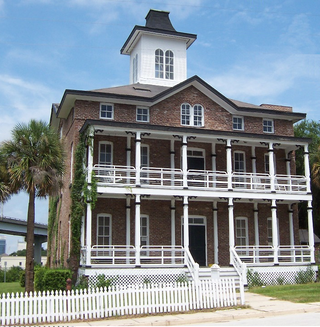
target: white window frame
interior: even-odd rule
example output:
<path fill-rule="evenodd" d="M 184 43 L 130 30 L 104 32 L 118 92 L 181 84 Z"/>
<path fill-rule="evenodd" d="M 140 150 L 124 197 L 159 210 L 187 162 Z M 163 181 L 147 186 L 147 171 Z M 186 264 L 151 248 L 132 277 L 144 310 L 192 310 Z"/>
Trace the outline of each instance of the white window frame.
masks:
<path fill-rule="evenodd" d="M 236 234 L 235 236 L 236 246 L 246 246 L 249 244 L 248 233 L 248 218 L 246 217 L 236 217 L 235 220 L 235 230 Z M 238 226 L 238 222 L 241 222 L 239 221 L 244 222 L 244 229 L 242 225 L 241 223 L 241 226 Z M 242 233 L 243 229 L 245 234 L 246 235 L 242 235 Z M 241 227 L 241 234 L 240 231 L 240 229 L 237 227 Z M 244 243 L 243 241 L 244 239 Z"/>
<path fill-rule="evenodd" d="M 246 171 L 246 153 L 243 151 L 234 151 L 233 156 L 233 166 L 234 172 L 241 172 L 245 173 Z M 243 170 L 236 170 L 236 156 L 239 154 L 243 155 Z"/>
<path fill-rule="evenodd" d="M 162 49 L 156 49 L 155 52 L 155 78 L 163 79 L 164 77 L 164 53 Z"/>
<path fill-rule="evenodd" d="M 269 160 L 269 153 L 265 153 L 264 156 L 264 167 L 265 173 L 269 174 L 270 173 Z M 276 175 L 276 155 L 277 154 L 273 153 L 274 158 L 273 163 L 274 161 L 274 171 Z"/>
<path fill-rule="evenodd" d="M 140 246 L 146 245 L 147 247 L 149 244 L 149 228 L 150 230 L 149 223 L 149 216 L 144 214 L 141 214 L 140 217 Z M 143 224 L 143 221 L 145 218 L 146 224 Z M 145 228 L 146 233 L 142 232 L 144 231 L 143 228 Z M 146 244 L 141 244 L 144 242 Z"/>
<path fill-rule="evenodd" d="M 106 245 L 108 246 L 112 244 L 112 217 L 110 214 L 104 213 L 100 213 L 98 214 L 97 215 L 97 225 L 96 244 L 98 245 Z M 100 219 L 98 218 L 108 218 L 109 222 L 109 227 L 108 225 L 109 230 L 109 234 L 107 235 L 104 234 L 102 235 L 99 234 L 99 227 L 101 227 L 100 224 L 99 225 Z M 100 242 L 99 241 L 100 236 L 104 240 L 108 237 L 108 243 L 104 242 L 103 240 L 103 244 L 98 243 Z M 102 227 L 104 228 L 106 227 L 105 223 Z"/>
<path fill-rule="evenodd" d="M 182 103 L 180 107 L 180 109 L 181 125 L 185 126 L 202 127 L 204 126 L 204 107 L 200 104 L 196 104 L 192 106 L 188 103 Z M 197 114 L 198 109 L 201 109 L 201 115 Z"/>
<path fill-rule="evenodd" d="M 244 118 L 241 116 L 233 116 L 232 125 L 233 123 L 233 130 L 239 130 L 243 131 L 244 129 Z M 240 125 L 241 127 L 238 126 Z"/>
<path fill-rule="evenodd" d="M 175 80 L 174 79 L 174 55 L 173 51 L 169 50 L 168 49 L 165 53 L 165 79 Z"/>
<path fill-rule="evenodd" d="M 100 119 L 113 120 L 114 118 L 114 105 L 109 103 L 100 103 Z M 103 112 L 105 111 L 105 115 L 103 115 Z M 104 109 L 105 106 L 105 110 Z"/>
<path fill-rule="evenodd" d="M 274 133 L 274 120 L 272 119 L 263 119 L 263 131 L 264 133 L 268 133 L 270 134 Z"/>
<path fill-rule="evenodd" d="M 148 107 L 136 107 L 136 121 L 139 122 L 143 122 L 148 123 L 150 120 L 150 111 Z M 145 117 L 147 119 L 142 119 Z"/>
<path fill-rule="evenodd" d="M 112 165 L 113 163 L 113 143 L 108 141 L 100 141 L 99 144 L 98 162 L 101 165 Z M 111 154 L 111 158 L 110 162 L 101 162 L 101 145 L 110 145 L 111 149 L 110 154 Z"/>

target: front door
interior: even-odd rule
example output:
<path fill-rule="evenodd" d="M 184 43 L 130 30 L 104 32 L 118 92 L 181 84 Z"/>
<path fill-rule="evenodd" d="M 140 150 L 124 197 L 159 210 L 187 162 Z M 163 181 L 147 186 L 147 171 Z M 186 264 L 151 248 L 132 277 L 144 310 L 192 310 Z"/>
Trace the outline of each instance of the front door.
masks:
<path fill-rule="evenodd" d="M 206 261 L 205 240 L 205 225 L 190 225 L 189 223 L 189 246 L 190 252 L 194 259 L 199 265 L 200 266 L 206 266 Z"/>

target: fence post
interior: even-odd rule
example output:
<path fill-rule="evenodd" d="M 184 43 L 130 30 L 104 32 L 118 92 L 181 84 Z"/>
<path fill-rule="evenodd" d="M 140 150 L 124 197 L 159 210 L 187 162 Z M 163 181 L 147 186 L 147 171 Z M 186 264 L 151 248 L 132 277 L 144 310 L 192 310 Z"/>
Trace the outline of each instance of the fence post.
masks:
<path fill-rule="evenodd" d="M 213 264 L 211 267 L 211 276 L 212 280 L 219 280 L 220 276 L 220 266 L 216 264 Z"/>

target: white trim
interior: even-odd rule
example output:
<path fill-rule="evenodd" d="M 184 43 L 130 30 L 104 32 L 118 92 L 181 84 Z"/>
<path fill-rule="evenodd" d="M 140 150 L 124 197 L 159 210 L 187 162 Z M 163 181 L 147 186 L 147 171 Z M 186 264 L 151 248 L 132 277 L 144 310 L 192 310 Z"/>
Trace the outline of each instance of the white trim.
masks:
<path fill-rule="evenodd" d="M 99 116 L 100 119 L 113 120 L 114 118 L 114 105 L 110 103 L 100 103 L 100 107 Z M 111 117 L 103 117 L 101 113 L 102 113 L 102 106 L 111 107 L 112 110 L 111 113 Z M 108 113 L 110 112 L 110 111 L 105 112 Z"/>
<path fill-rule="evenodd" d="M 244 117 L 242 116 L 234 115 L 232 118 L 232 129 L 238 131 L 244 131 Z M 235 124 L 234 120 L 235 118 L 237 119 L 241 119 L 241 128 L 234 128 L 234 124 Z M 236 124 L 238 125 L 238 121 Z"/>
<path fill-rule="evenodd" d="M 248 229 L 248 218 L 246 217 L 240 216 L 235 218 L 235 236 L 236 246 L 245 246 L 249 244 Z M 238 229 L 237 222 L 239 221 L 244 221 L 245 223 L 245 239 L 245 244 L 238 244 L 237 240 L 240 239 L 244 239 L 242 236 L 237 235 L 238 233 Z M 242 229 L 242 226 L 241 227 Z"/>
<path fill-rule="evenodd" d="M 149 107 L 137 106 L 136 109 L 136 121 L 139 122 L 149 123 L 150 121 L 150 111 Z M 147 110 L 147 120 L 140 120 L 138 119 L 138 115 L 140 115 L 142 117 L 146 116 L 144 115 L 146 114 L 138 114 L 138 110 L 140 109 L 143 110 Z"/>
<path fill-rule="evenodd" d="M 112 165 L 113 163 L 113 143 L 109 141 L 100 141 L 99 144 L 98 159 L 98 163 L 101 164 Z M 108 145 L 108 143 L 111 147 L 111 158 L 110 163 L 104 162 L 103 163 L 100 161 L 101 147 L 102 144 Z"/>
<path fill-rule="evenodd" d="M 96 244 L 99 245 L 111 245 L 112 243 L 112 215 L 107 213 L 98 213 L 97 216 L 97 223 L 96 240 Z M 109 220 L 109 235 L 103 235 L 105 234 L 100 235 L 99 232 L 99 226 L 100 226 L 99 222 L 99 218 L 108 218 Z M 99 237 L 102 237 L 105 241 L 105 238 L 109 237 L 109 241 L 108 244 L 100 244 L 99 241 Z M 103 225 L 104 228 L 107 225 Z M 105 243 L 104 241 L 103 243 Z"/>
<path fill-rule="evenodd" d="M 272 134 L 274 133 L 274 120 L 272 119 L 263 118 L 263 123 L 262 121 L 263 127 L 263 133 Z M 272 124 L 272 126 L 266 126 L 263 124 L 266 122 L 271 122 Z M 271 128 L 273 130 L 269 131 L 266 131 L 265 128 L 266 127 L 267 129 Z"/>

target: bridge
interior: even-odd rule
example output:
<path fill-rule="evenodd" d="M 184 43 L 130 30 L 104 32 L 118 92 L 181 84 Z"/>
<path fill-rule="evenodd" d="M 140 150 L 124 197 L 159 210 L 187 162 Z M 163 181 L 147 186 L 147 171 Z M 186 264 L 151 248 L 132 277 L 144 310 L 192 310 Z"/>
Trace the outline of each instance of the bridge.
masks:
<path fill-rule="evenodd" d="M 18 236 L 27 236 L 27 221 L 13 218 L 9 217 L 0 217 L 0 234 L 6 234 Z M 34 261 L 37 263 L 41 263 L 41 244 L 47 241 L 47 225 L 38 223 L 35 223 L 34 228 Z"/>

